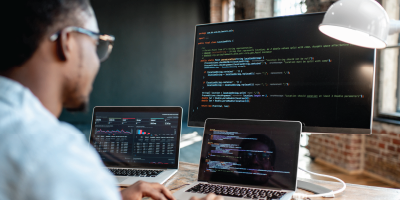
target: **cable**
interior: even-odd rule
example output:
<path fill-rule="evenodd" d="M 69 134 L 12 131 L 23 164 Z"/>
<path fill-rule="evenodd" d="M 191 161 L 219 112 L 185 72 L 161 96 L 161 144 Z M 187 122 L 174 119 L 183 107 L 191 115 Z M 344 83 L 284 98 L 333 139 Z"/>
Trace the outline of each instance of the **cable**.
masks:
<path fill-rule="evenodd" d="M 341 189 L 327 193 L 317 194 L 310 195 L 299 193 L 295 193 L 293 196 L 293 198 L 297 199 L 298 198 L 303 199 L 309 197 L 322 197 L 328 195 L 332 195 L 334 198 L 334 194 L 337 194 L 342 192 L 346 189 L 346 185 L 345 182 L 338 178 L 332 176 L 320 174 L 313 172 L 309 171 L 299 167 L 299 169 L 303 171 L 314 175 L 330 178 L 334 179 L 342 183 L 343 185 L 343 187 Z"/>

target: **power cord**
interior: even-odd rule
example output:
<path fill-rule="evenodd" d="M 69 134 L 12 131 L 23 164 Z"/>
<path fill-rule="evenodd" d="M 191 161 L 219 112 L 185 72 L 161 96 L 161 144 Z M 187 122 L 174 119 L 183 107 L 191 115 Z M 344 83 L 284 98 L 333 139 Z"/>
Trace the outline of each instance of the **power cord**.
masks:
<path fill-rule="evenodd" d="M 320 174 L 313 172 L 309 171 L 299 167 L 299 169 L 303 171 L 314 175 L 330 178 L 334 179 L 342 183 L 343 185 L 343 187 L 341 189 L 327 193 L 317 194 L 309 195 L 300 193 L 296 193 L 293 195 L 293 199 L 303 199 L 311 197 L 321 197 L 325 196 L 330 195 L 334 197 L 334 194 L 337 194 L 342 192 L 346 189 L 346 185 L 345 182 L 338 178 L 332 176 Z"/>

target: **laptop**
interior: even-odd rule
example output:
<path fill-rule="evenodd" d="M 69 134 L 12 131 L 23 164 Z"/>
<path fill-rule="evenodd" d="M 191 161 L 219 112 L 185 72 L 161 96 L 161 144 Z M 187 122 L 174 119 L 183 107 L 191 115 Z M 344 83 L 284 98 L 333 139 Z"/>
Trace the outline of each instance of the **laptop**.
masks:
<path fill-rule="evenodd" d="M 177 200 L 186 200 L 193 196 L 200 198 L 204 197 L 209 193 L 213 193 L 224 196 L 224 200 L 253 199 L 263 200 L 278 199 L 287 200 L 291 199 L 296 190 L 297 184 L 297 174 L 301 127 L 301 122 L 287 121 L 245 120 L 223 119 L 207 119 L 205 124 L 199 169 L 198 176 L 198 181 L 183 188 L 173 194 Z"/>
<path fill-rule="evenodd" d="M 119 186 L 128 186 L 140 180 L 151 182 L 157 182 L 161 184 L 177 172 L 179 163 L 180 140 L 182 111 L 182 107 L 143 107 L 95 107 L 93 111 L 90 142 L 99 154 L 106 167 L 116 176 Z"/>

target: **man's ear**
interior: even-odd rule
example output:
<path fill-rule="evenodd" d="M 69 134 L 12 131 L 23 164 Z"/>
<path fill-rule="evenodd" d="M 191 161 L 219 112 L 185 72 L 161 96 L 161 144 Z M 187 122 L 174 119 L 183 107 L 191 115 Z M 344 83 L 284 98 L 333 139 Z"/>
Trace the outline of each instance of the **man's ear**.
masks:
<path fill-rule="evenodd" d="M 64 30 L 61 30 L 59 37 L 57 41 L 57 54 L 60 60 L 62 61 L 66 61 L 70 56 L 70 48 L 69 43 L 70 37 L 70 33 Z"/>

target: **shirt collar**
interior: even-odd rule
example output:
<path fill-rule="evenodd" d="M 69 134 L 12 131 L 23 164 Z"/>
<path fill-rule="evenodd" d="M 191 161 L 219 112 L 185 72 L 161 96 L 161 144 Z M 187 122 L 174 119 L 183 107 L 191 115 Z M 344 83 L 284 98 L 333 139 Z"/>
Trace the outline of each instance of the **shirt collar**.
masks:
<path fill-rule="evenodd" d="M 23 105 L 23 101 L 26 97 L 26 95 L 30 95 L 34 96 L 30 91 L 29 89 L 23 86 L 23 85 L 16 81 L 3 76 L 0 76 L 0 102 L 3 102 L 13 106 Z"/>
<path fill-rule="evenodd" d="M 58 119 L 46 109 L 37 97 L 31 92 L 29 88 L 27 88 L 18 82 L 3 76 L 0 76 L 0 107 L 6 105 L 4 106 L 9 106 L 16 110 L 23 110 L 27 114 L 29 113 L 33 115 L 40 113 L 47 117 L 47 120 L 54 120 L 58 121 Z"/>

